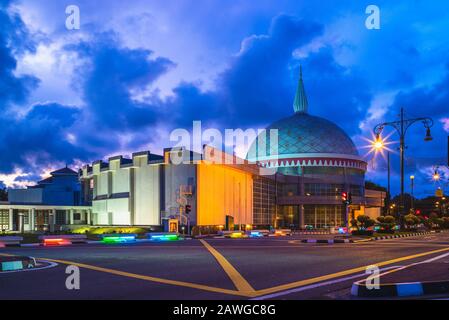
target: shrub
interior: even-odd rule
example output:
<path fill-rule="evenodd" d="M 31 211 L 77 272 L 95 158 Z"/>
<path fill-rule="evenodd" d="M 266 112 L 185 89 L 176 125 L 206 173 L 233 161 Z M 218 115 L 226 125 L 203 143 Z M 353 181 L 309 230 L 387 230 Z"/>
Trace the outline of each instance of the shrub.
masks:
<path fill-rule="evenodd" d="M 394 216 L 388 215 L 390 216 L 385 216 L 384 219 L 384 223 L 395 224 L 396 222 L 396 220 Z"/>
<path fill-rule="evenodd" d="M 364 230 L 368 229 L 369 227 L 374 226 L 375 222 L 375 221 L 368 216 L 364 215 L 360 215 L 357 217 L 357 221 L 359 224 L 361 229 Z"/>
<path fill-rule="evenodd" d="M 377 218 L 377 220 L 379 223 L 380 230 L 377 232 L 382 233 L 394 233 L 394 231 L 393 229 L 396 223 L 396 221 L 395 217 L 391 216 L 381 216 Z"/>
<path fill-rule="evenodd" d="M 88 233 L 91 229 L 91 227 L 80 227 L 82 228 L 73 229 L 71 232 L 74 234 L 83 234 Z"/>
<path fill-rule="evenodd" d="M 365 230 L 374 225 L 375 223 L 375 221 L 368 216 L 364 215 L 360 215 L 356 218 L 358 219 L 352 219 L 350 223 L 352 224 L 350 225 L 358 230 Z"/>
<path fill-rule="evenodd" d="M 92 228 L 88 228 L 88 233 L 95 235 L 108 234 L 118 233 L 129 234 L 127 233 L 142 234 L 148 232 L 148 229 L 139 227 L 90 227 Z M 74 230 L 73 233 L 76 233 L 76 231 L 85 229 L 87 228 L 79 228 L 81 229 Z"/>
<path fill-rule="evenodd" d="M 405 219 L 405 224 L 410 228 L 414 227 L 420 223 L 421 221 L 421 219 L 415 215 L 413 214 L 409 214 L 404 217 Z"/>

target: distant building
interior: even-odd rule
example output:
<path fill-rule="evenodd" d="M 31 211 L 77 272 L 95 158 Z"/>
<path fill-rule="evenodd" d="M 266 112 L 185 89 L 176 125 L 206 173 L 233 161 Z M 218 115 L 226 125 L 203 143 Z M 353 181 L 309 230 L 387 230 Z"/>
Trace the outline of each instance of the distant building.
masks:
<path fill-rule="evenodd" d="M 88 224 L 90 212 L 90 206 L 82 206 L 85 204 L 82 196 L 78 173 L 67 167 L 51 172 L 49 177 L 38 182 L 35 186 L 31 186 L 26 189 L 12 189 L 8 190 L 8 202 L 4 203 L 0 203 L 0 229 L 5 230 L 18 231 L 22 232 L 27 231 L 47 231 L 54 230 L 66 225 Z"/>
<path fill-rule="evenodd" d="M 8 192 L 8 200 L 10 204 L 38 204 L 43 205 L 47 204 L 54 205 L 59 205 L 76 206 L 81 204 L 81 188 L 78 177 L 78 173 L 68 167 L 51 172 L 49 177 L 38 182 L 35 186 L 31 186 L 26 189 L 10 189 Z"/>

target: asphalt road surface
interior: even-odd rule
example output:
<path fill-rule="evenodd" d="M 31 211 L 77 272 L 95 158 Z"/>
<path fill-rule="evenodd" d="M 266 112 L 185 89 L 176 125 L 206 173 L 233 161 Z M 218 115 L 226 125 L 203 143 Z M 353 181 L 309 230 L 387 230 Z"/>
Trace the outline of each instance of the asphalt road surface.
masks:
<path fill-rule="evenodd" d="M 374 264 L 382 270 L 390 270 L 443 255 L 449 252 L 449 233 L 444 233 L 397 239 L 344 244 L 308 244 L 299 242 L 305 236 L 275 237 L 256 239 L 219 239 L 189 240 L 160 243 L 142 243 L 123 245 L 90 244 L 54 247 L 0 248 L 0 255 L 33 256 L 47 268 L 19 272 L 0 273 L 0 300 L 9 299 L 182 299 L 191 300 L 228 299 L 356 299 L 349 294 L 352 282 L 366 278 L 366 267 Z M 70 290 L 66 289 L 66 268 L 70 265 L 78 266 L 80 271 L 80 290 Z M 411 272 L 408 281 L 420 281 L 420 272 Z M 426 280 L 432 280 L 432 269 L 426 271 Z M 398 276 L 402 282 L 405 275 L 397 271 Z M 394 272 L 387 281 L 394 281 Z M 434 277 L 441 277 L 440 270 Z"/>

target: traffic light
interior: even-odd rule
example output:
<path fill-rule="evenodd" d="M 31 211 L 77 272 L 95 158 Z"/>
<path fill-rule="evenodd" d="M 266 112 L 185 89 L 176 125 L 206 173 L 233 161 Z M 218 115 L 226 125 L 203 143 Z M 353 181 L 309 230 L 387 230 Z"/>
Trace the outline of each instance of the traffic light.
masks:
<path fill-rule="evenodd" d="M 188 214 L 191 212 L 191 205 L 186 205 L 185 208 L 185 213 Z"/>
<path fill-rule="evenodd" d="M 342 192 L 341 197 L 341 201 L 342 199 L 343 204 L 348 205 L 352 204 L 352 197 L 351 193 L 346 192 Z"/>
<path fill-rule="evenodd" d="M 342 192 L 341 197 L 343 204 L 347 204 L 348 200 L 348 193 L 346 192 Z"/>

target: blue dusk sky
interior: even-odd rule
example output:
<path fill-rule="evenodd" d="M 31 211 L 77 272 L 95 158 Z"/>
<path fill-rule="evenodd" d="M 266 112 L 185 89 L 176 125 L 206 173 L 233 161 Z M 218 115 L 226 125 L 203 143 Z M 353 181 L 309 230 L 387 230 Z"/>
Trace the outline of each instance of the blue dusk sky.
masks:
<path fill-rule="evenodd" d="M 142 150 L 159 153 L 169 145 L 169 133 L 176 128 L 191 129 L 193 120 L 201 120 L 204 128 L 262 128 L 274 121 L 292 114 L 300 64 L 303 68 L 305 86 L 309 101 L 309 113 L 332 120 L 347 131 L 369 163 L 368 179 L 386 186 L 386 164 L 380 155 L 368 154 L 366 137 L 372 139 L 372 128 L 379 122 L 396 120 L 400 106 L 404 107 L 408 117 L 432 116 L 435 123 L 432 129 L 433 142 L 423 143 L 425 130 L 421 124 L 414 125 L 407 134 L 406 175 L 416 175 L 416 193 L 420 196 L 432 195 L 438 186 L 430 178 L 433 166 L 439 164 L 442 172 L 446 157 L 446 141 L 449 131 L 449 1 L 394 1 L 216 0 L 82 0 L 0 0 L 0 138 L 0 180 L 6 187 L 22 187 L 45 176 L 52 170 L 67 164 L 75 168 L 95 160 Z M 367 30 L 365 8 L 371 4 L 380 7 L 380 30 Z M 66 29 L 66 8 L 70 4 L 80 8 L 80 30 Z M 397 143 L 389 145 L 392 150 L 392 187 L 394 194 L 399 188 Z M 398 136 L 393 134 L 389 141 L 397 142 Z"/>

